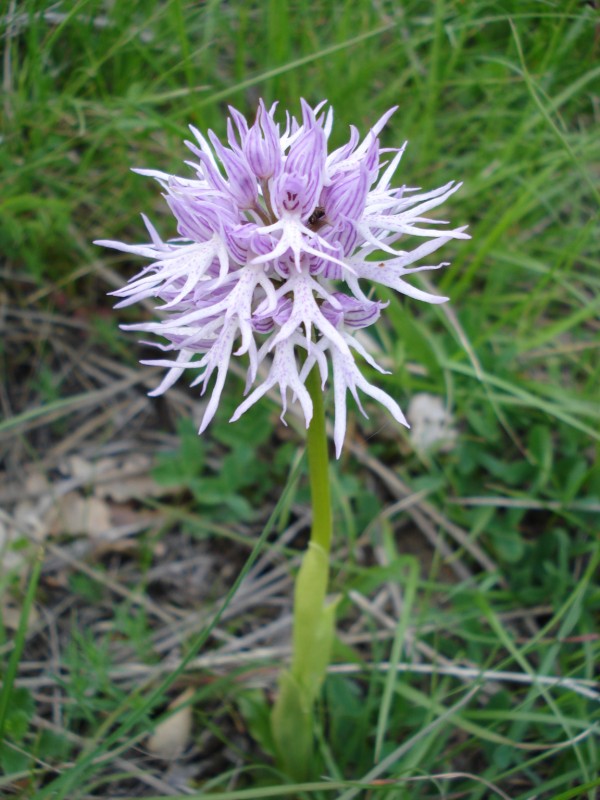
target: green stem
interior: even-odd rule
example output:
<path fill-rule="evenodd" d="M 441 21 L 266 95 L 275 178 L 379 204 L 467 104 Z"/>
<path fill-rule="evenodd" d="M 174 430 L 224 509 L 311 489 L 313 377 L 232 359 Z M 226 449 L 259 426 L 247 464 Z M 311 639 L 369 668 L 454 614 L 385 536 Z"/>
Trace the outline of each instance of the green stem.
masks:
<path fill-rule="evenodd" d="M 314 367 L 305 382 L 313 404 L 313 416 L 307 432 L 307 449 L 312 506 L 312 519 L 311 542 L 320 545 L 328 556 L 331 548 L 332 528 L 332 519 L 329 474 L 328 447 L 325 424 L 325 418 L 322 387 L 321 387 L 318 368 Z"/>
<path fill-rule="evenodd" d="M 313 403 L 313 416 L 307 433 L 307 451 L 313 516 L 310 541 L 297 577 L 295 586 L 293 620 L 293 651 L 290 669 L 282 672 L 279 681 L 279 693 L 272 713 L 272 730 L 277 759 L 281 768 L 295 781 L 303 780 L 314 772 L 313 709 L 329 664 L 334 635 L 336 601 L 327 604 L 326 599 L 329 577 L 329 559 L 332 536 L 332 516 L 329 477 L 328 450 L 322 389 L 316 367 L 305 381 Z"/>

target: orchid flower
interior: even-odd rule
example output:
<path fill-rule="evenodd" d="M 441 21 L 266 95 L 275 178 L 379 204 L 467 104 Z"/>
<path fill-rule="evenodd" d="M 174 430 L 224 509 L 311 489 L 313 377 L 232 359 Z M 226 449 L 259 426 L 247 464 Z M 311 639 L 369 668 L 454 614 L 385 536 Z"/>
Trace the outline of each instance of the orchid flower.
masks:
<path fill-rule="evenodd" d="M 389 109 L 360 142 L 358 131 L 352 126 L 347 144 L 327 154 L 334 114 L 321 103 L 314 108 L 301 100 L 301 121 L 287 115 L 284 129 L 276 120 L 276 104 L 268 110 L 261 100 L 253 125 L 231 107 L 226 146 L 210 130 L 207 137 L 191 127 L 195 142 L 186 142 L 196 160 L 189 163 L 196 177 L 182 178 L 153 170 L 136 170 L 158 181 L 177 223 L 179 237 L 164 242 L 145 216 L 150 242 L 138 246 L 103 240 L 96 243 L 147 258 L 153 262 L 116 292 L 120 308 L 150 297 L 158 300 L 159 321 L 122 326 L 162 337 L 158 349 L 173 356 L 142 362 L 167 368 L 167 374 L 152 395 L 162 394 L 189 369 L 201 370 L 193 382 L 206 392 L 214 374 L 215 378 L 199 432 L 206 428 L 217 410 L 232 358 L 246 365 L 246 396 L 232 416 L 233 422 L 270 389 L 278 388 L 284 416 L 288 403 L 298 403 L 308 428 L 314 407 L 304 383 L 312 367 L 318 369 L 323 392 L 332 374 L 335 410 L 334 439 L 338 458 L 345 438 L 348 390 L 362 411 L 358 390 L 381 402 L 401 425 L 409 425 L 395 398 L 366 380 L 356 362 L 356 355 L 382 372 L 355 333 L 375 323 L 385 305 L 370 298 L 371 285 L 378 283 L 422 302 L 441 303 L 447 299 L 416 288 L 406 279 L 414 272 L 446 266 L 447 262 L 410 267 L 453 239 L 469 239 L 464 227 L 449 229 L 446 223 L 426 215 L 453 194 L 462 184 L 451 182 L 430 192 L 408 187 L 390 188 L 405 149 L 381 149 L 378 136 L 395 109 Z M 426 240 L 411 250 L 398 249 L 404 236 Z"/>

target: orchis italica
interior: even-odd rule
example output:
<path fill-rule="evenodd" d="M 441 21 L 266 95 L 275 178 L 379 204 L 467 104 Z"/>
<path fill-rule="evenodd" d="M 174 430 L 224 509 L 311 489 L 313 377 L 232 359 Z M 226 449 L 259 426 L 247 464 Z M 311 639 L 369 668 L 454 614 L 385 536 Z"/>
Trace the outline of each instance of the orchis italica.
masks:
<path fill-rule="evenodd" d="M 191 385 L 201 385 L 203 394 L 217 373 L 199 431 L 204 431 L 217 410 L 231 358 L 246 359 L 246 396 L 230 420 L 235 421 L 271 388 L 278 387 L 284 416 L 289 398 L 300 405 L 308 428 L 314 408 L 304 381 L 315 365 L 324 391 L 332 371 L 335 411 L 334 442 L 339 458 L 345 436 L 347 391 L 351 392 L 363 414 L 358 389 L 382 403 L 400 424 L 408 423 L 394 398 L 366 380 L 356 364 L 355 354 L 383 373 L 354 332 L 376 323 L 385 304 L 368 297 L 370 286 L 376 282 L 422 302 L 440 303 L 448 299 L 418 290 L 404 278 L 414 272 L 439 268 L 447 263 L 410 267 L 452 239 L 469 239 L 464 227 L 448 230 L 447 223 L 427 218 L 426 213 L 442 203 L 462 185 L 452 182 L 426 193 L 414 188 L 390 186 L 405 149 L 381 149 L 378 136 L 395 109 L 385 113 L 362 140 L 352 125 L 348 143 L 327 153 L 334 113 L 322 103 L 313 108 L 301 100 L 302 122 L 287 114 L 284 130 L 275 120 L 276 103 L 268 110 L 261 100 L 254 124 L 249 127 L 244 117 L 232 107 L 227 124 L 227 147 L 209 130 L 208 139 L 191 126 L 196 142 L 185 142 L 196 158 L 194 178 L 181 178 L 155 170 L 134 170 L 157 180 L 176 219 L 179 238 L 163 241 L 149 220 L 143 216 L 152 242 L 138 246 L 103 240 L 99 244 L 152 259 L 152 263 L 115 294 L 122 299 L 119 308 L 153 296 L 161 301 L 162 320 L 122 327 L 158 335 L 167 341 L 155 346 L 177 357 L 141 362 L 168 368 L 164 379 L 151 395 L 162 395 L 188 369 L 201 370 Z M 398 241 L 407 234 L 425 241 L 410 251 L 398 249 Z"/>

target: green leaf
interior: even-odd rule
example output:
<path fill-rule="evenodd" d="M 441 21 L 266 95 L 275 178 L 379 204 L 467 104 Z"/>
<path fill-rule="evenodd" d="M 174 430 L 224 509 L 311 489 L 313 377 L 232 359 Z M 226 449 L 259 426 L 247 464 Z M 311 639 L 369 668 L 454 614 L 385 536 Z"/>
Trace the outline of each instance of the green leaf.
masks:
<path fill-rule="evenodd" d="M 536 466 L 538 471 L 532 489 L 538 491 L 544 488 L 552 474 L 553 456 L 553 445 L 551 432 L 548 426 L 540 425 L 535 425 L 530 432 L 528 442 L 529 446 L 529 450 L 536 462 Z"/>
<path fill-rule="evenodd" d="M 19 773 L 27 770 L 31 762 L 31 757 L 27 754 L 14 749 L 10 745 L 7 741 L 0 741 L 0 765 L 4 775 L 10 775 L 14 773 Z"/>
<path fill-rule="evenodd" d="M 236 696 L 236 703 L 253 739 L 259 743 L 265 752 L 271 755 L 275 755 L 275 745 L 271 720 L 271 708 L 263 691 L 248 689 Z"/>
<path fill-rule="evenodd" d="M 204 467 L 206 446 L 204 441 L 198 434 L 192 421 L 188 419 L 181 419 L 178 425 L 179 440 L 179 447 L 175 452 L 159 454 L 157 466 L 153 469 L 153 478 L 162 485 L 168 486 L 181 484 L 188 485 L 191 481 L 202 473 Z"/>
<path fill-rule="evenodd" d="M 490 533 L 494 549 L 501 560 L 510 564 L 518 563 L 523 558 L 525 551 L 525 544 L 523 538 L 516 530 L 512 529 L 507 525 L 506 529 L 498 530 L 490 529 Z"/>
<path fill-rule="evenodd" d="M 324 605 L 329 569 L 328 556 L 320 545 L 311 542 L 303 558 L 301 567 L 296 581 L 294 607 L 293 659 L 292 670 L 295 679 L 303 688 L 311 702 L 316 698 L 329 663 L 334 631 L 334 618 L 338 600 L 328 606 Z"/>
<path fill-rule="evenodd" d="M 279 677 L 278 695 L 272 713 L 272 732 L 277 754 L 277 759 L 283 771 L 292 779 L 298 781 L 304 780 L 310 775 L 313 756 L 313 734 L 312 699 L 308 697 L 306 691 L 289 671 L 283 671 Z"/>

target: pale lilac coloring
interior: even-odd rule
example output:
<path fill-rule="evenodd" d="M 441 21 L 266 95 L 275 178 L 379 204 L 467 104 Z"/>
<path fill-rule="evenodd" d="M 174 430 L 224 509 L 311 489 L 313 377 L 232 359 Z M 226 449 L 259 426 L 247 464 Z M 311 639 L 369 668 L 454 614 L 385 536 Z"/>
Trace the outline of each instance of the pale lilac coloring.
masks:
<path fill-rule="evenodd" d="M 301 122 L 287 114 L 284 129 L 275 121 L 276 103 L 268 110 L 261 99 L 254 124 L 249 126 L 238 110 L 230 109 L 226 146 L 210 130 L 207 138 L 191 126 L 196 142 L 185 142 L 198 161 L 188 162 L 197 174 L 192 180 L 153 170 L 135 170 L 158 181 L 174 216 L 180 238 L 163 241 L 148 219 L 144 218 L 151 242 L 140 246 L 105 240 L 96 243 L 152 259 L 152 263 L 114 294 L 121 299 L 118 308 L 152 297 L 157 299 L 161 320 L 122 327 L 156 334 L 166 340 L 155 346 L 176 357 L 142 362 L 167 368 L 164 379 L 151 395 L 161 395 L 189 369 L 200 370 L 192 384 L 205 392 L 214 376 L 214 383 L 199 431 L 205 430 L 217 409 L 232 358 L 241 359 L 246 371 L 246 397 L 231 418 L 235 421 L 264 394 L 275 387 L 280 392 L 283 420 L 288 402 L 297 403 L 308 427 L 314 409 L 305 382 L 310 370 L 318 368 L 324 392 L 331 374 L 335 409 L 334 438 L 338 458 L 345 438 L 347 392 L 351 393 L 363 413 L 358 390 L 383 404 L 400 424 L 408 425 L 399 405 L 388 393 L 368 382 L 356 365 L 356 355 L 383 373 L 354 332 L 375 323 L 385 305 L 370 296 L 374 282 L 426 303 L 440 303 L 446 300 L 415 287 L 405 279 L 410 273 L 444 267 L 447 263 L 410 267 L 453 239 L 469 239 L 464 227 L 452 229 L 426 215 L 461 187 L 453 182 L 428 192 L 406 187 L 390 188 L 404 149 L 381 150 L 378 136 L 395 109 L 389 109 L 362 140 L 353 126 L 348 143 L 328 154 L 327 146 L 333 123 L 333 110 L 324 111 L 325 102 L 312 108 L 303 100 Z M 421 237 L 425 241 L 410 251 L 397 249 L 403 236 Z"/>

